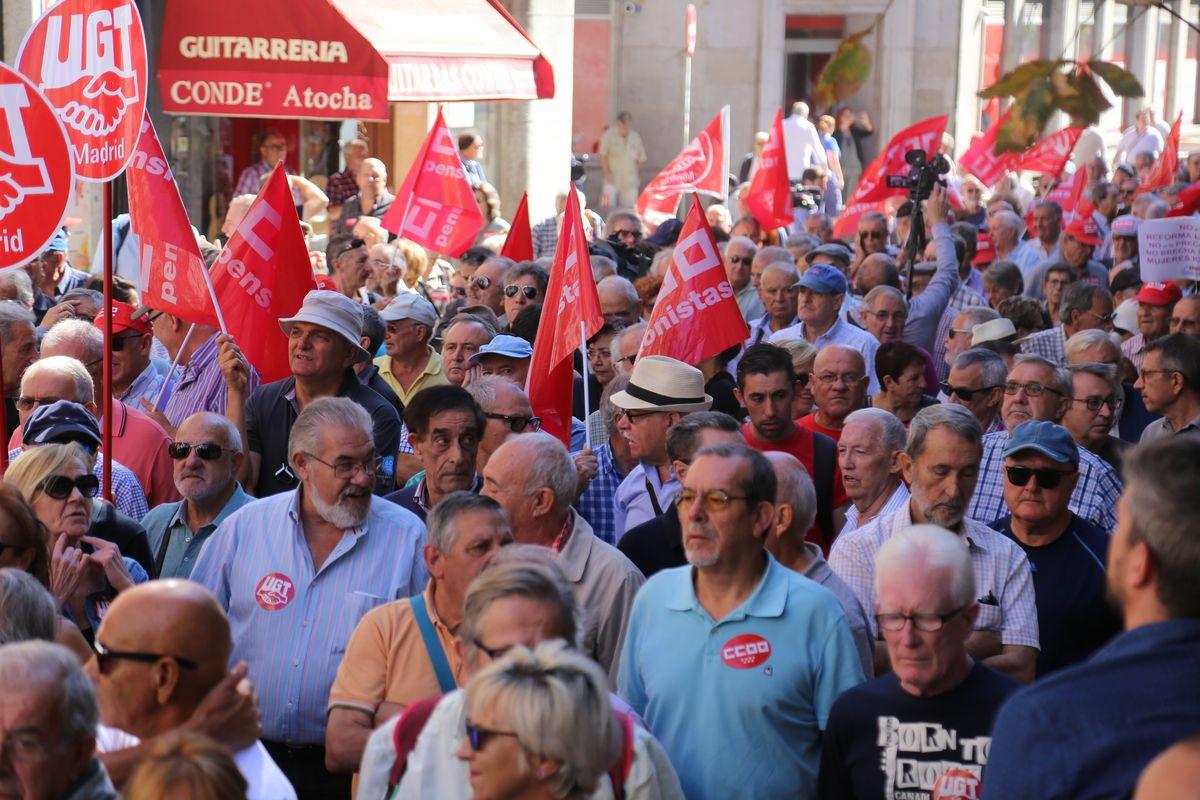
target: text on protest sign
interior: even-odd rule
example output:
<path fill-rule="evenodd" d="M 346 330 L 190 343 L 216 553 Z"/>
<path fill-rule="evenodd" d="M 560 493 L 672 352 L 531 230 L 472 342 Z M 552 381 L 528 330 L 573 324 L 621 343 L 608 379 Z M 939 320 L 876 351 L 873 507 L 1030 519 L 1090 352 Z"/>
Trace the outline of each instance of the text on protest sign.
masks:
<path fill-rule="evenodd" d="M 1144 281 L 1169 281 L 1179 279 L 1200 280 L 1200 217 L 1183 217 L 1151 220 L 1144 220 L 1138 230 L 1140 271 Z"/>

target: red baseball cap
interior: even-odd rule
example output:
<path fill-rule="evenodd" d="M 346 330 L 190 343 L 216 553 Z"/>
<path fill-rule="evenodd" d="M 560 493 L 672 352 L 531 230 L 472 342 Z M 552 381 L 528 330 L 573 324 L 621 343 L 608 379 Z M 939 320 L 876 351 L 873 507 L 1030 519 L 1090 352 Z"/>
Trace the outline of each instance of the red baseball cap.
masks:
<path fill-rule="evenodd" d="M 136 309 L 130 304 L 114 300 L 112 304 L 112 316 L 113 320 L 112 327 L 114 334 L 123 331 L 130 330 L 140 334 L 147 334 L 151 332 L 150 326 L 146 319 L 146 314 L 134 319 Z M 103 331 L 106 314 L 102 313 L 95 318 L 94 323 L 96 327 Z"/>
<path fill-rule="evenodd" d="M 1135 298 L 1136 302 L 1157 306 L 1164 306 L 1173 305 L 1181 299 L 1182 293 L 1180 289 L 1174 282 L 1148 282 L 1143 284 Z"/>
<path fill-rule="evenodd" d="M 980 266 L 992 263 L 996 257 L 995 249 L 987 232 L 980 231 L 977 236 L 977 254 L 972 260 L 972 265 L 976 266 Z"/>
<path fill-rule="evenodd" d="M 1093 246 L 1101 245 L 1104 241 L 1099 234 L 1099 229 L 1095 221 L 1090 217 L 1078 217 L 1069 224 L 1064 233 L 1071 236 L 1081 243 Z"/>

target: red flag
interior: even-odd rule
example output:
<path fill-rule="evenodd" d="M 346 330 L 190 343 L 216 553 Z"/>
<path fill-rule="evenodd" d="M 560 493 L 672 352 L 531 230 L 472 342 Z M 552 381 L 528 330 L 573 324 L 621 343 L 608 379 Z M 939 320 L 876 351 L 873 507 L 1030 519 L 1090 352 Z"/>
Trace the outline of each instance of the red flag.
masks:
<path fill-rule="evenodd" d="M 977 178 L 986 186 L 992 186 L 1008 171 L 1013 170 L 1017 158 L 1012 154 L 999 154 L 995 152 L 995 144 L 999 129 L 1008 119 L 1010 111 L 1006 111 L 999 119 L 979 137 L 975 139 L 960 159 L 959 164 Z"/>
<path fill-rule="evenodd" d="M 947 119 L 946 114 L 921 121 L 901 131 L 890 140 L 887 147 L 865 170 L 850 199 L 836 221 L 833 234 L 837 238 L 852 236 L 862 215 L 868 211 L 882 209 L 882 202 L 888 198 L 905 194 L 905 188 L 889 188 L 885 182 L 888 175 L 907 175 L 910 169 L 904 155 L 911 149 L 923 149 L 929 157 L 938 150 Z"/>
<path fill-rule="evenodd" d="M 742 204 L 766 231 L 790 225 L 794 219 L 783 132 L 781 110 L 777 110 L 768 140 L 759 159 L 758 166 Z"/>
<path fill-rule="evenodd" d="M 259 372 L 264 383 L 291 376 L 287 353 L 287 339 L 279 325 L 279 319 L 291 316 L 299 309 L 305 295 L 316 287 L 303 234 L 299 225 L 286 174 L 281 165 L 276 167 L 214 265 L 212 275 L 217 299 L 229 331 L 249 361 Z"/>
<path fill-rule="evenodd" d="M 1200 210 L 1200 180 L 1183 189 L 1180 193 L 1178 203 L 1167 214 L 1168 217 L 1190 216 Z"/>
<path fill-rule="evenodd" d="M 501 250 L 501 255 L 512 259 L 517 262 L 532 261 L 534 257 L 530 222 L 527 204 L 527 192 L 522 197 L 515 214 Z"/>
<path fill-rule="evenodd" d="M 582 345 L 582 340 L 593 336 L 604 322 L 591 269 L 586 236 L 583 231 L 581 210 L 574 187 L 569 192 L 561 231 L 553 262 L 527 380 L 526 390 L 535 415 L 543 418 L 542 428 L 568 445 L 570 440 L 573 373 L 572 358 L 574 351 Z"/>
<path fill-rule="evenodd" d="M 1181 111 L 1170 130 L 1165 142 L 1162 155 L 1155 162 L 1150 169 L 1144 182 L 1140 183 L 1135 191 L 1135 195 L 1145 193 L 1174 183 L 1179 169 L 1179 161 L 1178 157 L 1182 114 Z"/>
<path fill-rule="evenodd" d="M 718 197 L 726 196 L 729 167 L 728 138 L 729 106 L 725 106 L 713 120 L 643 189 L 636 202 L 636 211 L 645 218 L 649 211 L 674 215 L 680 196 L 688 190 Z"/>
<path fill-rule="evenodd" d="M 690 207 L 666 273 L 643 339 L 639 356 L 656 355 L 667 356 L 693 365 L 749 338 L 749 332 L 728 279 L 710 227 L 699 202 L 695 200 Z"/>
<path fill-rule="evenodd" d="M 1087 180 L 1086 169 L 1080 168 L 1068 179 L 1057 182 L 1050 192 L 1045 196 L 1044 200 L 1057 203 L 1063 211 L 1063 220 L 1062 224 L 1064 228 L 1078 216 L 1090 217 L 1095 208 L 1085 195 Z M 1027 228 L 1033 236 L 1032 209 L 1026 215 Z"/>
<path fill-rule="evenodd" d="M 457 257 L 470 247 L 486 223 L 478 207 L 473 190 L 464 170 L 457 149 L 439 109 L 436 119 L 390 208 L 381 220 L 382 228 L 439 253 Z"/>
<path fill-rule="evenodd" d="M 171 170 L 153 126 L 149 113 L 145 111 L 140 135 L 126 171 L 131 228 L 138 238 L 140 269 L 139 288 L 141 304 L 196 324 L 214 327 L 218 325 L 204 273 L 206 268 Z"/>
<path fill-rule="evenodd" d="M 1076 143 L 1083 130 L 1080 126 L 1064 129 L 1040 140 L 1020 155 L 1019 169 L 1026 171 L 1037 172 L 1050 175 L 1057 180 L 1061 176 L 1072 153 Z"/>

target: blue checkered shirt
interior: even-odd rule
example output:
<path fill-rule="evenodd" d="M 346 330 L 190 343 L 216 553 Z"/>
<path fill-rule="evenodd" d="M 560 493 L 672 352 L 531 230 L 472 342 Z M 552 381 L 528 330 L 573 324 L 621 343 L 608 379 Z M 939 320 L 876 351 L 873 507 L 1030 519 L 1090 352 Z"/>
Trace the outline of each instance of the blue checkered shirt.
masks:
<path fill-rule="evenodd" d="M 1065 351 L 1066 335 L 1061 325 L 1053 328 L 1035 333 L 1025 338 L 1021 343 L 1022 353 L 1036 355 L 1044 358 L 1055 364 L 1062 365 L 1066 362 Z"/>
<path fill-rule="evenodd" d="M 539 258 L 554 255 L 558 240 L 558 219 L 556 215 L 543 220 L 532 226 L 531 231 L 531 236 L 535 258 Z"/>
<path fill-rule="evenodd" d="M 615 492 L 625 477 L 619 470 L 608 443 L 594 446 L 593 450 L 598 462 L 598 472 L 576 503 L 576 507 L 580 514 L 591 526 L 596 536 L 610 545 L 615 545 L 618 532 L 615 505 Z"/>
<path fill-rule="evenodd" d="M 935 369 L 940 380 L 946 380 L 950 369 L 945 360 L 947 354 L 946 339 L 955 318 L 967 308 L 972 307 L 989 307 L 988 302 L 984 297 L 964 284 L 960 284 L 952 296 L 939 322 L 935 340 L 933 353 Z"/>
<path fill-rule="evenodd" d="M 1078 482 L 1068 505 L 1071 511 L 1096 525 L 1106 532 L 1112 532 L 1116 525 L 1115 507 L 1122 491 L 1122 483 L 1110 465 L 1083 447 L 1078 447 L 1080 460 Z M 997 519 L 1010 513 L 1004 503 L 1003 492 L 1005 478 L 1003 450 L 1009 439 L 1008 431 L 986 434 L 983 438 L 983 451 L 978 480 L 967 515 L 975 519 Z"/>

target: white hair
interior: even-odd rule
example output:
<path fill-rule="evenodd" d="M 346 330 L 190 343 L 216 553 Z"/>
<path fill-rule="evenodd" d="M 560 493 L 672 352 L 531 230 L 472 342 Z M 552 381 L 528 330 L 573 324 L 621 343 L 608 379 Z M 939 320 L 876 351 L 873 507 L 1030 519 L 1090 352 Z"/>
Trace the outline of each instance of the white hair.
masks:
<path fill-rule="evenodd" d="M 86 405 L 95 401 L 95 388 L 90 373 L 78 359 L 63 355 L 44 357 L 30 365 L 21 378 L 22 393 L 27 381 L 44 374 L 53 375 L 70 378 L 74 383 L 74 397 L 59 398 Z"/>
<path fill-rule="evenodd" d="M 322 433 L 329 428 L 352 430 L 357 432 L 369 439 L 373 439 L 373 424 L 370 416 L 364 408 L 355 402 L 346 398 L 334 397 L 328 397 L 315 400 L 306 405 L 293 424 L 289 436 L 288 456 L 290 462 L 295 463 L 295 455 L 299 452 L 318 454 L 320 450 L 319 442 Z"/>
<path fill-rule="evenodd" d="M 543 488 L 549 488 L 555 496 L 554 507 L 556 511 L 564 510 L 571 502 L 576 491 L 578 479 L 574 464 L 567 450 L 557 438 L 545 432 L 536 432 L 517 437 L 511 441 L 510 446 L 527 449 L 531 452 L 531 459 L 526 472 L 521 478 L 524 482 L 524 489 L 527 494 L 532 494 Z"/>
<path fill-rule="evenodd" d="M 0 645 L 30 640 L 54 641 L 57 630 L 57 603 L 47 590 L 29 573 L 13 567 L 0 568 Z"/>
<path fill-rule="evenodd" d="M 880 597 L 880 587 L 891 570 L 896 570 L 906 581 L 925 583 L 936 577 L 941 580 L 951 603 L 956 607 L 966 607 L 976 598 L 975 576 L 968 545 L 965 539 L 939 526 L 926 524 L 906 528 L 886 539 L 876 554 L 874 565 L 874 589 L 876 598 Z M 944 578 L 940 575 L 944 572 L 950 573 Z"/>
<path fill-rule="evenodd" d="M 876 424 L 880 431 L 879 440 L 889 454 L 904 450 L 906 446 L 908 434 L 905 429 L 903 423 L 893 414 L 881 408 L 869 407 L 854 411 L 843 420 L 843 429 L 852 423 L 862 422 Z"/>
<path fill-rule="evenodd" d="M 104 335 L 94 324 L 83 320 L 69 319 L 56 323 L 43 337 L 41 347 L 43 351 L 56 351 L 62 348 L 70 349 L 73 355 L 85 364 L 93 362 L 103 357 L 105 352 Z"/>
<path fill-rule="evenodd" d="M 634 284 L 624 277 L 617 275 L 610 275 L 601 279 L 597 285 L 597 291 L 604 290 L 609 287 L 613 290 L 622 294 L 629 305 L 634 307 L 640 300 L 640 299 Z"/>

